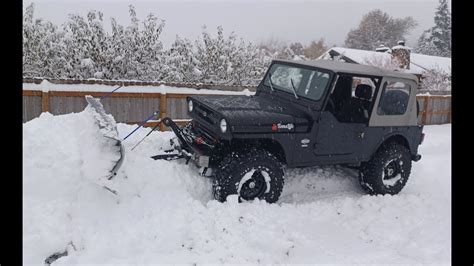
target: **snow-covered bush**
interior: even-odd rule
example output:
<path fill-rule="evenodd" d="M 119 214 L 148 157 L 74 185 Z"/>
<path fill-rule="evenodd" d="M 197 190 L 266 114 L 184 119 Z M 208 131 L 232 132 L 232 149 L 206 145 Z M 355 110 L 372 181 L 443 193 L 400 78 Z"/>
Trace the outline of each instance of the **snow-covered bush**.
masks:
<path fill-rule="evenodd" d="M 176 36 L 176 38 L 170 49 L 167 52 L 166 57 L 166 61 L 165 65 L 168 69 L 166 70 L 168 79 L 173 81 L 190 82 L 195 82 L 199 80 L 201 75 L 201 71 L 197 68 L 199 63 L 196 57 L 193 44 L 189 39 Z"/>
<path fill-rule="evenodd" d="M 105 32 L 103 25 L 103 14 L 99 11 L 89 11 L 85 17 L 71 13 L 61 29 L 50 22 L 44 22 L 39 19 L 34 20 L 34 5 L 30 4 L 24 12 L 23 45 L 23 77 L 73 78 L 82 79 L 119 79 L 153 81 L 214 83 L 244 85 L 256 85 L 262 77 L 271 59 L 257 46 L 237 38 L 235 32 L 226 37 L 222 27 L 217 27 L 217 35 L 213 36 L 204 28 L 201 39 L 193 41 L 177 37 L 170 49 L 164 50 L 159 37 L 166 23 L 150 13 L 143 21 L 139 20 L 133 6 L 129 5 L 130 25 L 124 26 L 117 23 L 115 19 L 111 18 L 111 32 Z"/>
<path fill-rule="evenodd" d="M 447 73 L 440 68 L 436 67 L 436 68 L 423 71 L 422 75 L 421 84 L 421 88 L 422 90 L 431 91 L 451 91 L 451 73 Z"/>
<path fill-rule="evenodd" d="M 45 22 L 40 19 L 34 19 L 34 5 L 32 4 L 26 8 L 23 21 L 23 70 L 24 76 L 34 77 L 35 76 L 52 77 L 65 76 L 70 69 L 70 67 L 66 61 L 67 55 L 64 44 L 64 32 L 59 31 L 58 27 L 50 22 Z"/>
<path fill-rule="evenodd" d="M 196 40 L 196 51 L 197 67 L 200 73 L 198 81 L 203 83 L 220 82 L 227 84 L 233 84 L 252 85 L 257 83 L 262 77 L 270 61 L 259 48 L 251 43 L 246 43 L 242 38 L 237 42 L 237 37 L 233 31 L 226 39 L 223 32 L 223 29 L 220 25 L 217 29 L 217 36 L 214 37 L 206 31 L 206 28 L 203 29 L 202 40 Z"/>

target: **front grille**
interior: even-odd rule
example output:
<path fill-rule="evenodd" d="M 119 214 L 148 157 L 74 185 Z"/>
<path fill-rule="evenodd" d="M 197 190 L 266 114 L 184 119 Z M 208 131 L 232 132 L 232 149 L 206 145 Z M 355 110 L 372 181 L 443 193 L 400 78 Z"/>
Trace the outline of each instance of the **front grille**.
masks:
<path fill-rule="evenodd" d="M 195 109 L 199 117 L 207 122 L 212 125 L 213 125 L 216 123 L 214 117 L 214 112 L 212 111 L 208 108 L 202 105 L 198 105 Z"/>

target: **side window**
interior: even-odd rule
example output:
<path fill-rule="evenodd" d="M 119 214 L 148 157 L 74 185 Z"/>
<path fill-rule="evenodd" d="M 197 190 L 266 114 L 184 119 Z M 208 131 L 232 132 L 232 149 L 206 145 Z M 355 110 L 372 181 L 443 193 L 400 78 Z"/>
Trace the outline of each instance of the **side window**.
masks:
<path fill-rule="evenodd" d="M 355 76 L 344 74 L 339 75 L 333 91 L 326 106 L 326 110 L 332 113 L 339 122 L 350 123 L 361 123 L 363 124 L 368 123 L 373 106 L 374 97 L 373 97 L 376 87 L 379 82 L 379 78 L 375 77 L 367 77 Z"/>
<path fill-rule="evenodd" d="M 383 84 L 383 88 L 377 112 L 380 115 L 402 115 L 406 112 L 408 104 L 410 94 L 411 86 L 403 82 L 397 81 L 388 81 Z"/>
<path fill-rule="evenodd" d="M 367 99 L 365 100 L 371 100 L 375 91 L 376 86 L 374 82 L 378 82 L 378 79 L 373 79 L 365 77 L 355 77 L 354 76 L 352 85 L 351 94 L 353 98 L 360 98 L 361 95 L 359 94 L 361 91 L 360 87 L 364 86 L 364 85 L 372 87 L 370 88 L 372 89 L 368 89 L 366 95 L 363 97 Z M 363 85 L 361 86 L 358 85 Z"/>

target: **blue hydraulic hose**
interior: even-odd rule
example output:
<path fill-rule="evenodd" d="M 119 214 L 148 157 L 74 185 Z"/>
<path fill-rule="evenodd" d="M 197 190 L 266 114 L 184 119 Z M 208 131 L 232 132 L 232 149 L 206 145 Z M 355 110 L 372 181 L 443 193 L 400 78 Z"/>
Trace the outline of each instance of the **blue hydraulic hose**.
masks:
<path fill-rule="evenodd" d="M 104 99 L 108 97 L 114 92 L 120 88 L 122 87 L 122 85 L 120 86 L 107 94 L 101 97 L 100 96 L 100 100 Z"/>
<path fill-rule="evenodd" d="M 136 128 L 123 139 L 124 140 L 126 139 L 141 127 L 149 120 L 155 116 L 159 114 L 159 111 L 155 111 L 151 116 L 146 119 L 146 120 L 139 124 L 140 125 Z"/>

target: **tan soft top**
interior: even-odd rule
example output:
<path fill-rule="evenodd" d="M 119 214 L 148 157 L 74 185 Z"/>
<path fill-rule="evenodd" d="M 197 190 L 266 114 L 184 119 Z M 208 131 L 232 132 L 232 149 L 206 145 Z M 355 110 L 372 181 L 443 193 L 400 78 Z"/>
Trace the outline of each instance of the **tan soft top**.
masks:
<path fill-rule="evenodd" d="M 272 61 L 275 62 L 279 62 L 286 63 L 295 64 L 314 67 L 318 68 L 325 69 L 332 71 L 336 73 L 342 73 L 362 75 L 376 76 L 385 77 L 393 77 L 398 78 L 409 79 L 417 82 L 417 77 L 413 74 L 405 73 L 401 72 L 385 70 L 377 67 L 352 63 L 347 63 L 338 61 L 328 60 L 313 60 L 305 61 L 287 60 L 280 59 Z"/>

